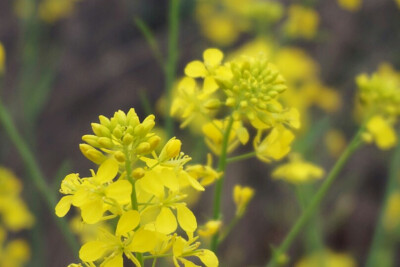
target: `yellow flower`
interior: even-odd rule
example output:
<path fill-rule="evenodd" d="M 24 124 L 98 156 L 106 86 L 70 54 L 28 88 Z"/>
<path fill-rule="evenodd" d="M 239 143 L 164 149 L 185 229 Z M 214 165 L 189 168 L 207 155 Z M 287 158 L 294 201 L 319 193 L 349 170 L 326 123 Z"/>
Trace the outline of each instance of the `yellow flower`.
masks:
<path fill-rule="evenodd" d="M 391 193 L 388 199 L 387 207 L 386 208 L 383 219 L 383 224 L 386 230 L 389 231 L 393 231 L 397 229 L 400 224 L 400 192 L 398 191 L 394 191 L 396 192 Z"/>
<path fill-rule="evenodd" d="M 207 165 L 203 165 L 199 164 L 189 166 L 185 169 L 188 174 L 193 177 L 197 180 L 200 180 L 200 184 L 203 186 L 207 186 L 213 184 L 215 180 L 219 179 L 223 173 L 222 172 L 218 172 L 214 169 L 213 168 L 212 159 L 212 155 L 208 153 L 207 158 Z"/>
<path fill-rule="evenodd" d="M 189 240 L 185 240 L 185 239 L 181 237 L 177 237 L 173 244 L 173 260 L 175 267 L 180 267 L 179 261 L 185 266 L 196 266 L 191 262 L 184 258 L 190 256 L 194 256 L 200 259 L 203 264 L 207 267 L 217 267 L 219 264 L 218 259 L 212 251 L 205 249 L 197 249 L 200 243 L 194 243 L 198 238 L 189 238 Z"/>
<path fill-rule="evenodd" d="M 56 215 L 62 218 L 67 213 L 72 205 L 80 208 L 82 217 L 84 222 L 89 224 L 93 224 L 100 221 L 105 211 L 115 208 L 121 211 L 121 206 L 130 204 L 132 188 L 131 184 L 126 180 L 113 181 L 118 172 L 118 163 L 113 159 L 108 159 L 100 165 L 98 172 L 91 177 L 82 179 L 76 174 L 71 174 L 65 177 L 62 183 L 60 192 L 67 195 L 60 200 L 55 209 Z M 108 204 L 104 204 L 104 199 L 109 200 Z"/>
<path fill-rule="evenodd" d="M 20 182 L 11 171 L 7 169 L 0 166 L 0 216 L 4 225 L 8 229 L 12 231 L 16 231 L 29 228 L 34 224 L 34 218 L 21 198 L 20 194 L 22 190 L 22 185 Z"/>
<path fill-rule="evenodd" d="M 6 56 L 4 47 L 0 41 L 0 75 L 4 72 L 5 66 L 5 60 Z"/>
<path fill-rule="evenodd" d="M 212 236 L 219 231 L 222 225 L 222 222 L 219 220 L 209 220 L 205 225 L 201 227 L 198 231 L 199 236 L 204 237 L 208 237 Z"/>
<path fill-rule="evenodd" d="M 288 154 L 291 148 L 291 144 L 294 139 L 294 134 L 290 131 L 281 126 L 282 127 L 277 127 L 273 128 L 267 136 L 263 140 L 262 138 L 264 130 L 259 130 L 253 142 L 253 144 L 256 154 L 257 158 L 267 163 L 273 160 L 279 160 Z"/>
<path fill-rule="evenodd" d="M 221 153 L 221 149 L 223 140 L 223 134 L 226 130 L 228 125 L 228 121 L 214 120 L 212 122 L 205 124 L 202 128 L 203 133 L 205 136 L 205 141 L 207 145 L 211 150 L 214 154 L 218 155 Z M 248 143 L 249 135 L 246 128 L 241 125 L 243 124 L 239 121 L 233 122 L 232 128 L 228 140 L 228 153 L 232 152 L 240 143 L 244 144 Z"/>
<path fill-rule="evenodd" d="M 0 227 L 0 266 L 9 267 L 22 267 L 26 265 L 30 258 L 30 249 L 26 241 L 20 239 L 16 239 L 5 243 L 6 235 L 5 230 Z"/>
<path fill-rule="evenodd" d="M 273 171 L 272 176 L 273 178 L 286 180 L 286 181 L 291 183 L 298 184 L 303 183 L 322 178 L 325 173 L 323 169 L 311 163 L 307 162 L 302 159 L 300 155 L 296 154 L 292 154 L 290 157 L 290 162 L 279 166 Z"/>
<path fill-rule="evenodd" d="M 44 21 L 48 23 L 54 23 L 59 20 L 67 17 L 73 12 L 75 3 L 76 0 L 44 0 L 39 3 L 38 11 L 39 13 L 39 17 Z"/>
<path fill-rule="evenodd" d="M 354 11 L 358 11 L 361 8 L 362 0 L 339 0 L 337 1 L 340 7 L 346 10 L 354 12 Z"/>
<path fill-rule="evenodd" d="M 248 203 L 250 202 L 254 195 L 254 191 L 252 188 L 248 187 L 243 187 L 239 185 L 235 185 L 233 192 L 233 198 L 236 205 L 236 216 L 240 217 L 243 216 L 243 215 L 247 208 Z"/>
<path fill-rule="evenodd" d="M 315 252 L 310 255 L 305 257 L 296 263 L 294 267 L 320 267 L 321 265 L 327 267 L 355 267 L 356 263 L 354 259 L 349 255 L 345 253 L 339 253 L 328 250 L 323 251 Z"/>
<path fill-rule="evenodd" d="M 312 39 L 316 34 L 318 29 L 319 19 L 318 13 L 314 10 L 309 8 L 304 7 L 300 5 L 292 4 L 289 8 L 288 20 L 286 21 L 285 28 L 286 32 L 289 37 L 295 38 L 299 38 Z"/>
<path fill-rule="evenodd" d="M 396 133 L 392 126 L 382 116 L 376 115 L 370 119 L 367 123 L 366 128 L 367 132 L 370 136 L 364 134 L 365 141 L 371 141 L 373 140 L 380 149 L 385 150 L 389 149 L 395 146 L 397 142 L 397 138 Z"/>

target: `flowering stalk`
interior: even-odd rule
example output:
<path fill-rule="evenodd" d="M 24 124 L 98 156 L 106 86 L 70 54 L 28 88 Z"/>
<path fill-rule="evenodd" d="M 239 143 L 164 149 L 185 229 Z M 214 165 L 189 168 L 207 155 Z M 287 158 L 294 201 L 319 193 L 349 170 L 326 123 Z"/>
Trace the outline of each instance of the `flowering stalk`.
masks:
<path fill-rule="evenodd" d="M 344 166 L 347 161 L 354 152 L 359 148 L 362 143 L 361 136 L 364 130 L 364 127 L 361 127 L 341 156 L 335 164 L 330 172 L 328 176 L 308 205 L 302 214 L 291 229 L 284 240 L 278 248 L 273 251 L 273 256 L 266 266 L 269 267 L 277 266 L 277 261 L 280 255 L 284 254 L 288 250 L 292 243 L 308 221 L 312 217 L 322 201 L 329 189 Z"/>
<path fill-rule="evenodd" d="M 26 166 L 27 169 L 31 176 L 34 185 L 43 198 L 51 212 L 53 215 L 54 207 L 57 202 L 55 196 L 52 191 L 47 184 L 41 171 L 37 163 L 33 154 L 30 150 L 28 146 L 19 133 L 14 124 L 8 111 L 0 100 L 0 121 L 9 137 L 14 144 Z M 67 222 L 64 220 L 60 220 L 56 217 L 55 222 L 60 229 L 75 256 L 77 255 L 79 246 L 76 240 L 73 236 L 71 232 Z"/>
<path fill-rule="evenodd" d="M 233 123 L 233 117 L 230 117 L 226 131 L 223 137 L 223 141 L 221 150 L 221 154 L 219 158 L 218 167 L 217 171 L 225 173 L 227 162 L 227 158 L 228 142 Z M 214 220 L 217 220 L 221 218 L 221 202 L 223 185 L 224 179 L 224 175 L 222 175 L 216 182 L 215 190 L 214 194 L 213 217 Z M 214 253 L 216 251 L 218 246 L 218 242 L 219 232 L 216 232 L 213 236 L 211 242 L 211 249 Z"/>
<path fill-rule="evenodd" d="M 399 169 L 398 164 L 400 161 L 400 141 L 398 144 L 390 165 L 389 176 L 388 181 L 386 186 L 386 190 L 383 202 L 383 204 L 380 216 L 377 222 L 377 224 L 372 242 L 367 260 L 366 267 L 379 265 L 380 256 L 379 258 L 380 253 L 383 248 L 383 244 L 385 241 L 385 233 L 383 227 L 383 219 L 388 206 L 389 197 L 395 188 L 397 184 L 397 180 Z"/>

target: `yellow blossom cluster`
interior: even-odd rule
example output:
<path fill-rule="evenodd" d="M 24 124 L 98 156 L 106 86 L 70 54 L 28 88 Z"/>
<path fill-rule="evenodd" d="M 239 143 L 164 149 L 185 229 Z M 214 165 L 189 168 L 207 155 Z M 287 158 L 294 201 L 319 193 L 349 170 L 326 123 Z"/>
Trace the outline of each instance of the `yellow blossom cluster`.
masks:
<path fill-rule="evenodd" d="M 318 251 L 311 254 L 303 258 L 296 263 L 295 267 L 317 267 L 321 266 L 332 267 L 353 267 L 357 266 L 357 265 L 353 257 L 346 253 L 340 253 L 329 250 L 321 250 L 323 251 Z"/>
<path fill-rule="evenodd" d="M 22 189 L 22 185 L 12 172 L 3 167 L 0 167 L 0 266 L 4 266 L 17 267 L 24 266 L 30 257 L 30 249 L 26 241 L 21 239 L 15 239 L 7 242 L 7 231 L 15 232 L 29 228 L 33 225 L 34 221 L 33 215 L 29 211 L 27 207 L 21 198 L 20 194 Z"/>
<path fill-rule="evenodd" d="M 364 136 L 364 140 L 368 142 L 375 142 L 380 149 L 391 149 L 397 142 L 397 135 L 394 127 L 400 115 L 400 73 L 395 70 L 388 64 L 382 64 L 375 73 L 370 76 L 363 74 L 359 75 L 356 80 L 358 87 L 359 113 L 361 113 L 366 129 Z"/>
<path fill-rule="evenodd" d="M 297 38 L 312 39 L 316 34 L 318 29 L 319 21 L 319 16 L 317 12 L 313 9 L 302 6 L 297 4 L 294 4 L 288 7 L 288 18 L 285 24 L 284 28 L 288 37 Z"/>
<path fill-rule="evenodd" d="M 261 54 L 256 57 L 245 56 L 237 57 L 223 64 L 223 54 L 219 49 L 211 48 L 204 51 L 203 56 L 204 61 L 195 60 L 189 63 L 185 69 L 186 77 L 183 78 L 178 86 L 178 90 L 171 107 L 171 114 L 184 120 L 181 125 L 183 127 L 193 122 L 194 124 L 203 123 L 202 130 L 206 138 L 206 143 L 214 154 L 219 155 L 223 144 L 225 134 L 229 131 L 227 142 L 227 152 L 231 152 L 240 144 L 245 144 L 251 139 L 245 123 L 249 122 L 252 127 L 258 131 L 253 143 L 257 155 L 260 159 L 267 161 L 280 159 L 290 151 L 290 145 L 294 138 L 292 130 L 300 128 L 299 113 L 295 108 L 285 107 L 279 100 L 280 95 L 286 91 L 287 87 L 284 79 L 276 67 Z"/>
<path fill-rule="evenodd" d="M 155 152 L 162 139 L 152 131 L 155 124 L 153 115 L 148 116 L 141 123 L 134 109 L 130 109 L 127 114 L 121 111 L 116 112 L 112 118 L 99 116 L 100 123 L 92 123 L 93 135 L 85 135 L 82 139 L 87 143 L 80 145 L 82 153 L 89 159 L 100 166 L 96 171 L 91 170 L 91 176 L 81 178 L 77 173 L 68 174 L 62 182 L 60 192 L 64 195 L 56 206 L 56 214 L 61 217 L 65 216 L 73 205 L 80 210 L 83 223 L 96 226 L 92 239 L 86 241 L 80 250 L 79 257 L 86 266 L 122 266 L 124 256 L 136 266 L 143 266 L 143 258 L 152 259 L 163 257 L 170 257 L 176 265 L 194 266 L 188 257 L 197 257 L 207 266 L 218 266 L 218 260 L 214 253 L 205 249 L 199 249 L 200 244 L 195 235 L 197 228 L 196 218 L 185 202 L 186 195 L 183 191 L 187 186 L 203 192 L 204 188 L 197 180 L 216 179 L 217 173 L 209 166 L 202 167 L 194 165 L 186 170 L 184 165 L 192 159 L 181 151 L 181 142 L 173 137 L 164 145 L 159 153 Z M 110 221 L 116 221 L 116 227 L 104 227 L 100 225 Z M 182 231 L 186 233 L 186 237 L 180 235 Z M 82 266 L 73 263 L 69 266 Z"/>
<path fill-rule="evenodd" d="M 265 1 L 253 0 L 202 0 L 197 2 L 196 9 L 196 18 L 205 37 L 219 45 L 224 46 L 229 45 L 237 40 L 241 33 L 267 29 L 272 24 L 280 20 L 283 15 L 284 11 L 282 4 L 278 1 L 269 0 Z"/>

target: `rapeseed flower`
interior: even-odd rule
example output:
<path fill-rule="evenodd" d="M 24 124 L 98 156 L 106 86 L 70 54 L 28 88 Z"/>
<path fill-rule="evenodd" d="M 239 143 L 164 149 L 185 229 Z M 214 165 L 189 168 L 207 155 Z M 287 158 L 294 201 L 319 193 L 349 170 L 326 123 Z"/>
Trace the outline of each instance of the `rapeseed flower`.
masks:
<path fill-rule="evenodd" d="M 319 16 L 317 12 L 313 9 L 301 6 L 301 5 L 294 4 L 289 6 L 288 13 L 288 18 L 285 25 L 285 31 L 288 36 L 294 38 L 299 38 L 310 39 L 314 38 L 317 32 L 318 28 L 319 20 Z"/>
<path fill-rule="evenodd" d="M 362 0 L 337 0 L 339 6 L 344 9 L 353 12 L 357 11 L 361 8 L 362 2 Z"/>
<path fill-rule="evenodd" d="M 318 251 L 311 254 L 305 257 L 296 263 L 294 267 L 320 267 L 318 266 L 335 267 L 339 266 L 342 267 L 353 267 L 357 266 L 355 260 L 349 255 L 345 253 L 339 253 L 329 250 L 323 251 Z"/>
<path fill-rule="evenodd" d="M 38 8 L 39 16 L 42 20 L 48 23 L 54 23 L 59 20 L 67 17 L 74 11 L 74 7 L 75 3 L 78 0 L 42 0 L 39 4 Z"/>
<path fill-rule="evenodd" d="M 239 185 L 235 185 L 233 192 L 233 199 L 236 205 L 236 216 L 241 217 L 243 216 L 246 210 L 249 203 L 253 197 L 254 195 L 254 191 L 252 188 L 248 187 L 243 187 Z"/>

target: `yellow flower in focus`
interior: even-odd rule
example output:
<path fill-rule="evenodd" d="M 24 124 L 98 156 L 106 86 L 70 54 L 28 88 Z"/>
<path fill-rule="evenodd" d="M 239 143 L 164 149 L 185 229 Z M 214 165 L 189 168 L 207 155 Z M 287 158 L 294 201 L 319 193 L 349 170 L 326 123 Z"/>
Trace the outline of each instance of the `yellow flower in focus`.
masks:
<path fill-rule="evenodd" d="M 200 228 L 198 231 L 199 236 L 204 237 L 210 237 L 212 236 L 219 231 L 222 225 L 222 222 L 218 220 L 209 220 L 204 226 L 200 227 Z"/>
<path fill-rule="evenodd" d="M 236 216 L 240 217 L 243 216 L 247 208 L 249 202 L 250 202 L 254 195 L 254 191 L 252 188 L 248 187 L 243 187 L 239 185 L 235 185 L 233 192 L 233 199 L 236 205 Z"/>
<path fill-rule="evenodd" d="M 294 134 L 290 131 L 281 126 L 273 128 L 270 132 L 266 137 L 262 139 L 263 133 L 265 131 L 259 130 L 253 142 L 254 150 L 255 148 L 256 155 L 260 160 L 268 163 L 274 160 L 280 160 L 290 152 L 291 148 L 291 144 L 294 139 Z"/>
<path fill-rule="evenodd" d="M 400 192 L 398 191 L 394 191 L 396 192 L 391 193 L 389 197 L 383 219 L 383 224 L 386 230 L 391 232 L 395 230 L 399 227 L 400 223 Z"/>
<path fill-rule="evenodd" d="M 294 38 L 299 38 L 312 39 L 316 34 L 318 29 L 319 19 L 318 13 L 314 10 L 309 8 L 304 7 L 300 5 L 292 4 L 294 5 L 290 5 L 288 12 L 288 19 L 285 25 L 285 30 L 288 36 Z"/>
<path fill-rule="evenodd" d="M 396 133 L 391 124 L 386 120 L 382 116 L 376 115 L 369 120 L 366 125 L 367 134 L 370 134 L 370 138 L 366 135 L 364 135 L 365 141 L 374 141 L 379 148 L 383 150 L 387 150 L 395 146 L 397 142 L 397 138 Z"/>
<path fill-rule="evenodd" d="M 59 20 L 67 17 L 73 12 L 75 3 L 78 0 L 42 0 L 39 4 L 38 8 L 39 16 L 42 20 L 48 23 L 54 23 Z"/>
<path fill-rule="evenodd" d="M 340 155 L 344 150 L 346 146 L 346 139 L 343 133 L 343 132 L 333 129 L 327 132 L 324 138 L 325 145 L 327 149 L 331 156 L 336 157 L 340 156 Z"/>
<path fill-rule="evenodd" d="M 328 250 L 323 251 L 315 252 L 305 257 L 296 263 L 294 267 L 318 267 L 322 266 L 327 267 L 357 267 L 355 260 L 349 255 L 345 253 L 339 253 Z"/>
<path fill-rule="evenodd" d="M 361 8 L 362 0 L 337 0 L 339 6 L 344 9 L 350 11 L 354 12 L 359 10 Z"/>
<path fill-rule="evenodd" d="M 325 173 L 323 169 L 311 163 L 304 161 L 299 154 L 293 154 L 289 156 L 290 162 L 279 166 L 272 172 L 272 177 L 276 179 L 282 179 L 288 182 L 295 184 L 299 184 L 311 181 L 322 178 Z"/>
<path fill-rule="evenodd" d="M 0 75 L 4 72 L 5 66 L 5 62 L 6 56 L 4 47 L 0 41 Z"/>
<path fill-rule="evenodd" d="M 213 184 L 215 180 L 219 179 L 223 173 L 222 172 L 218 172 L 211 166 L 213 166 L 212 155 L 209 153 L 207 156 L 207 165 L 203 165 L 199 164 L 193 165 L 188 166 L 185 170 L 186 172 L 197 180 L 200 180 L 200 184 L 203 186 L 207 186 Z"/>

